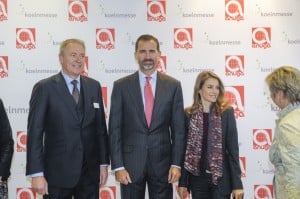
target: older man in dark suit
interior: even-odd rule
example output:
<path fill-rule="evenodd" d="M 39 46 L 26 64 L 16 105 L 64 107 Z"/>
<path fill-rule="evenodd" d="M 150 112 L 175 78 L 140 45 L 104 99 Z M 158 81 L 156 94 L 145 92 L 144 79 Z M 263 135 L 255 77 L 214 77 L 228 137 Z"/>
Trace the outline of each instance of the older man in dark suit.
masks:
<path fill-rule="evenodd" d="M 47 198 L 82 199 L 82 198 L 99 199 L 99 179 L 101 179 L 100 184 L 105 184 L 108 175 L 107 166 L 109 163 L 108 138 L 100 83 L 90 78 L 80 75 L 84 67 L 85 50 L 85 46 L 83 41 L 76 39 L 69 39 L 62 42 L 60 48 L 59 59 L 62 66 L 61 72 L 46 79 L 40 81 L 34 86 L 30 102 L 30 109 L 28 119 L 27 161 L 26 170 L 26 174 L 32 177 L 32 189 Z"/>
<path fill-rule="evenodd" d="M 145 188 L 147 183 L 150 199 L 172 199 L 173 195 L 172 184 L 178 180 L 181 174 L 185 145 L 184 116 L 182 91 L 180 82 L 171 77 L 156 71 L 156 66 L 161 54 L 158 40 L 151 35 L 142 35 L 137 40 L 135 48 L 135 57 L 139 65 L 140 70 L 131 75 L 117 80 L 114 84 L 111 99 L 111 106 L 109 122 L 109 132 L 112 162 L 112 168 L 115 172 L 116 180 L 121 183 L 121 199 L 141 199 L 145 197 Z"/>

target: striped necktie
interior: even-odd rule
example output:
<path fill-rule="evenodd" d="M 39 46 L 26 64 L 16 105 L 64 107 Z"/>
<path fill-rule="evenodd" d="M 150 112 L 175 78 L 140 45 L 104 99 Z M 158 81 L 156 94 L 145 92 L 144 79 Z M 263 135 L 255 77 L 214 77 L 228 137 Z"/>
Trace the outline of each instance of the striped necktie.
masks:
<path fill-rule="evenodd" d="M 72 95 L 77 105 L 79 100 L 79 94 L 80 96 L 79 91 L 77 87 L 78 80 L 77 82 L 77 80 L 73 80 L 71 83 L 73 84 L 73 88 Z"/>

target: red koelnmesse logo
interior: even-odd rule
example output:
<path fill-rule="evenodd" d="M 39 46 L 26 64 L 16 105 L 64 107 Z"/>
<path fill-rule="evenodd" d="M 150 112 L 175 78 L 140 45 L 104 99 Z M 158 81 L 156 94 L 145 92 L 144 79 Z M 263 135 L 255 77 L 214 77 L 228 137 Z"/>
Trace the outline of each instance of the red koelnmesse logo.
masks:
<path fill-rule="evenodd" d="M 99 28 L 97 29 L 96 30 L 96 48 L 99 49 L 105 49 L 110 50 L 115 48 L 115 29 L 111 28 Z"/>
<path fill-rule="evenodd" d="M 8 13 L 7 9 L 8 11 L 7 6 L 7 0 L 0 0 L 0 22 L 3 21 L 8 20 L 8 14 L 6 13 Z"/>
<path fill-rule="evenodd" d="M 108 118 L 108 88 L 106 87 L 101 87 L 102 96 L 103 100 L 102 98 L 103 101 L 104 111 L 106 119 Z"/>
<path fill-rule="evenodd" d="M 166 61 L 166 56 L 161 56 L 156 66 L 157 70 L 162 73 L 166 74 L 167 70 Z"/>
<path fill-rule="evenodd" d="M 16 28 L 16 48 L 19 49 L 29 49 L 27 50 L 35 49 L 36 47 L 36 32 L 35 28 Z"/>
<path fill-rule="evenodd" d="M 159 22 L 166 21 L 166 1 L 164 0 L 148 0 L 147 3 L 147 21 L 157 21 Z"/>
<path fill-rule="evenodd" d="M 16 198 L 19 199 L 36 199 L 36 193 L 30 188 L 17 188 L 16 191 Z"/>
<path fill-rule="evenodd" d="M 88 56 L 85 56 L 84 61 L 84 67 L 82 72 L 81 75 L 86 76 L 88 76 L 88 71 L 89 67 L 88 62 L 89 64 L 88 60 Z"/>
<path fill-rule="evenodd" d="M 225 98 L 230 102 L 232 107 L 234 108 L 235 116 L 236 118 L 243 117 L 244 117 L 244 86 L 228 86 L 226 87 L 225 88 Z"/>
<path fill-rule="evenodd" d="M 264 48 L 262 49 L 270 48 L 271 46 L 271 28 L 269 27 L 254 27 L 256 28 L 252 28 L 252 48 Z"/>
<path fill-rule="evenodd" d="M 104 187 L 101 187 L 99 193 L 99 199 L 116 199 L 116 186 L 108 186 Z"/>
<path fill-rule="evenodd" d="M 174 48 L 179 48 L 188 49 L 192 48 L 193 40 L 192 28 L 174 28 Z"/>
<path fill-rule="evenodd" d="M 71 21 L 76 21 L 83 22 L 88 20 L 88 5 L 87 0 L 69 0 L 68 3 L 68 20 Z"/>
<path fill-rule="evenodd" d="M 27 150 L 26 151 L 27 137 L 27 133 L 24 131 L 17 131 L 17 137 L 16 135 L 17 141 L 16 139 L 17 143 L 16 148 L 17 152 L 26 152 Z"/>
<path fill-rule="evenodd" d="M 226 55 L 225 58 L 225 70 L 226 76 L 238 76 L 236 77 L 244 76 L 244 55 Z"/>
<path fill-rule="evenodd" d="M 258 150 L 269 150 L 271 146 L 272 142 L 272 129 L 253 129 L 253 149 Z"/>
<path fill-rule="evenodd" d="M 241 177 L 246 177 L 246 157 L 239 157 L 239 161 L 241 172 Z"/>
<path fill-rule="evenodd" d="M 244 0 L 225 0 L 225 20 L 232 20 L 237 21 L 244 20 Z"/>
<path fill-rule="evenodd" d="M 0 78 L 8 77 L 8 56 L 0 56 Z"/>
<path fill-rule="evenodd" d="M 274 198 L 273 193 L 273 186 L 271 185 L 254 185 L 254 199 L 272 199 Z"/>

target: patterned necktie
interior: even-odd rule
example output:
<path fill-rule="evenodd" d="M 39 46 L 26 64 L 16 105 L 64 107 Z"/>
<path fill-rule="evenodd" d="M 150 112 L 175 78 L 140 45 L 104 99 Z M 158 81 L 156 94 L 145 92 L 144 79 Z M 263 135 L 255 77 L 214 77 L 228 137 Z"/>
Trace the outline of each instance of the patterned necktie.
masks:
<path fill-rule="evenodd" d="M 154 103 L 154 99 L 152 90 L 150 82 L 149 82 L 151 78 L 152 77 L 148 76 L 146 78 L 146 82 L 144 87 L 144 91 L 145 107 L 145 114 L 148 126 L 149 128 L 150 126 L 151 120 L 153 108 Z"/>
<path fill-rule="evenodd" d="M 77 80 L 73 80 L 71 83 L 73 84 L 73 88 L 72 95 L 76 103 L 77 104 L 78 104 L 79 98 L 79 91 L 77 87 L 77 82 L 78 84 Z"/>

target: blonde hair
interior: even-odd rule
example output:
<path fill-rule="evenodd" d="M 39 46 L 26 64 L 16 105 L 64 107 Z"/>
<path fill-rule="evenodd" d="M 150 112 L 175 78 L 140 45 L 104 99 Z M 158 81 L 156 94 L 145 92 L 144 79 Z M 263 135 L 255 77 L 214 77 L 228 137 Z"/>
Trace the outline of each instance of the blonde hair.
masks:
<path fill-rule="evenodd" d="M 276 69 L 267 76 L 265 80 L 268 86 L 271 93 L 272 94 L 282 90 L 285 96 L 292 104 L 300 102 L 300 72 L 297 68 L 290 66 L 282 66 Z"/>

